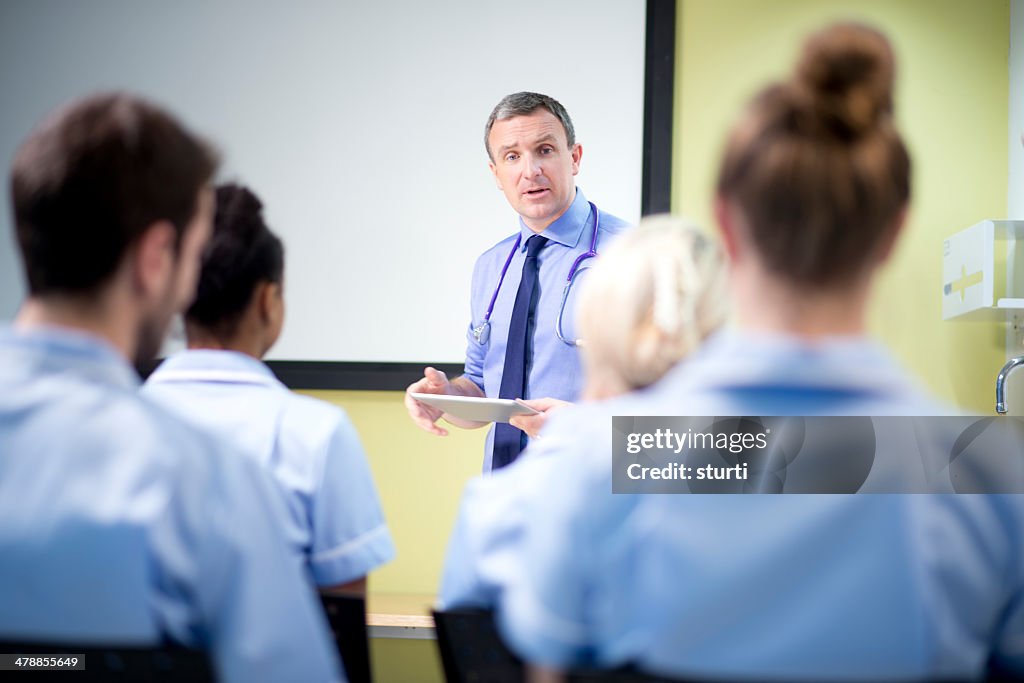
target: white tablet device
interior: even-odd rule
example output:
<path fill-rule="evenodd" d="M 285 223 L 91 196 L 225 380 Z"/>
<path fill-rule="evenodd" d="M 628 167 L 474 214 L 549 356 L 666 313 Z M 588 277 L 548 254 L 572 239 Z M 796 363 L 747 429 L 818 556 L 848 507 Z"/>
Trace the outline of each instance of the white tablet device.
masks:
<path fill-rule="evenodd" d="M 411 396 L 418 401 L 442 410 L 451 415 L 463 419 L 481 422 L 508 422 L 511 417 L 521 415 L 538 414 L 538 411 L 509 399 L 478 398 L 410 392 Z"/>

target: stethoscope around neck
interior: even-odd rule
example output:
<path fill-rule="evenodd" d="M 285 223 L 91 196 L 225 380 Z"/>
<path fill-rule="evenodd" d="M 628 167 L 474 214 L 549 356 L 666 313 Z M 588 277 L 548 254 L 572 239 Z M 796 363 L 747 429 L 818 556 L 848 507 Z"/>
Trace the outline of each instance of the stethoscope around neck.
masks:
<path fill-rule="evenodd" d="M 581 265 L 585 261 L 598 255 L 596 250 L 599 228 L 600 214 L 593 202 L 589 202 L 590 209 L 594 216 L 594 226 L 589 250 L 575 259 L 567 275 L 555 324 L 555 334 L 560 341 L 567 345 L 575 347 L 583 345 L 583 340 L 566 338 L 563 331 L 563 320 L 565 308 L 573 281 L 578 273 L 582 272 Z M 508 255 L 501 271 L 497 285 L 492 295 L 483 320 L 480 325 L 472 330 L 473 339 L 481 346 L 488 344 L 491 326 L 490 321 L 498 294 L 511 262 L 521 243 L 522 236 L 520 233 Z"/>

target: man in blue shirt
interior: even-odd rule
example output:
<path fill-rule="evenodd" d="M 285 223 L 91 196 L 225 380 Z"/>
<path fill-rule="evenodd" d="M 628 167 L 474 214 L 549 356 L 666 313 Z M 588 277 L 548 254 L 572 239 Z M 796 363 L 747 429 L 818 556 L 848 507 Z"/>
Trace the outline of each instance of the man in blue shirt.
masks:
<path fill-rule="evenodd" d="M 12 327 L 0 330 L 0 586 L 0 638 L 11 641 L 146 645 L 168 640 L 208 650 L 220 680 L 340 680 L 341 673 L 323 615 L 300 564 L 289 551 L 280 521 L 286 513 L 281 495 L 260 467 L 185 426 L 139 395 L 139 381 L 129 362 L 153 357 L 171 317 L 192 299 L 201 252 L 210 232 L 214 198 L 208 184 L 216 168 L 215 154 L 162 110 L 129 95 L 109 93 L 81 100 L 47 120 L 19 149 L 12 167 L 12 205 L 29 294 Z"/>
<path fill-rule="evenodd" d="M 405 403 L 414 422 L 425 431 L 444 436 L 448 431 L 434 423 L 442 416 L 450 423 L 463 428 L 477 428 L 485 424 L 461 419 L 416 401 L 408 393 L 415 392 L 480 397 L 577 399 L 583 380 L 573 327 L 577 278 L 563 302 L 565 281 L 586 266 L 586 254 L 594 255 L 628 224 L 620 219 L 600 212 L 576 187 L 573 178 L 579 170 L 583 152 L 566 109 L 552 97 L 522 91 L 503 98 L 492 111 L 485 128 L 485 142 L 491 172 L 510 205 L 519 215 L 519 230 L 484 253 L 475 264 L 471 288 L 471 320 L 467 333 L 467 350 L 464 375 L 450 380 L 434 368 L 425 368 L 424 377 L 408 387 Z M 526 443 L 525 434 L 507 425 L 498 425 L 488 433 L 484 471 L 512 463 Z"/>

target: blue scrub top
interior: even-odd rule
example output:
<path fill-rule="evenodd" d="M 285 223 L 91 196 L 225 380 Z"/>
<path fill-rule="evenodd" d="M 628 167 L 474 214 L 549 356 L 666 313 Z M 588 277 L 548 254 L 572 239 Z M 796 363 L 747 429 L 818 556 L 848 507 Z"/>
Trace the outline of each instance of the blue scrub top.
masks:
<path fill-rule="evenodd" d="M 308 562 L 315 582 L 322 587 L 355 581 L 394 558 L 395 551 L 365 454 L 353 425 L 341 409 L 322 401 L 290 392 L 264 363 L 240 352 L 216 350 L 187 350 L 166 359 L 147 380 L 142 392 L 172 412 L 233 447 L 272 472 L 285 493 L 291 514 L 284 518 L 291 538 Z"/>
<path fill-rule="evenodd" d="M 566 212 L 540 233 L 549 240 L 538 256 L 538 297 L 531 358 L 524 399 L 550 397 L 571 401 L 576 400 L 582 388 L 583 378 L 578 350 L 560 341 L 554 332 L 565 283 L 572 265 L 576 258 L 590 249 L 595 219 L 589 203 L 581 190 L 577 189 L 575 199 Z M 526 253 L 526 242 L 534 233 L 520 218 L 518 231 L 482 254 L 476 262 L 471 283 L 471 320 L 467 330 L 465 376 L 479 386 L 487 397 L 498 397 L 504 365 L 507 336 Z M 483 322 L 489 303 L 501 276 L 501 271 L 517 237 L 521 237 L 519 247 L 512 259 L 498 293 L 490 320 L 491 326 L 489 342 L 484 345 L 478 344 L 472 331 Z M 596 250 L 599 254 L 614 237 L 630 226 L 625 221 L 602 211 L 600 217 Z M 575 339 L 575 305 L 580 285 L 587 279 L 585 274 L 574 279 L 563 317 L 563 331 L 566 339 Z M 493 427 L 487 436 L 484 471 L 490 471 L 493 448 Z"/>
<path fill-rule="evenodd" d="M 978 677 L 991 650 L 1010 666 L 1024 672 L 1024 565 L 1020 562 L 1024 517 L 1020 496 L 896 495 L 612 495 L 611 490 L 611 415 L 942 415 L 951 411 L 929 399 L 877 345 L 858 338 L 834 339 L 811 345 L 786 337 L 726 334 L 714 339 L 652 389 L 605 403 L 575 407 L 554 414 L 544 434 L 504 476 L 529 485 L 494 500 L 470 495 L 460 515 L 469 519 L 482 512 L 501 521 L 511 512 L 513 524 L 476 525 L 460 518 L 452 549 L 445 575 L 454 589 L 444 597 L 453 602 L 496 600 L 501 630 L 516 651 L 529 660 L 551 665 L 636 663 L 657 673 L 700 678 L 966 678 Z M 557 452 L 534 458 L 530 452 L 547 439 L 557 442 Z"/>
<path fill-rule="evenodd" d="M 220 681 L 339 680 L 342 674 L 322 610 L 300 564 L 288 548 L 280 520 L 287 513 L 274 483 L 261 468 L 183 423 L 139 395 L 137 375 L 112 346 L 90 335 L 57 329 L 23 332 L 0 328 L 0 521 L 0 640 L 155 644 L 166 638 L 209 651 Z"/>

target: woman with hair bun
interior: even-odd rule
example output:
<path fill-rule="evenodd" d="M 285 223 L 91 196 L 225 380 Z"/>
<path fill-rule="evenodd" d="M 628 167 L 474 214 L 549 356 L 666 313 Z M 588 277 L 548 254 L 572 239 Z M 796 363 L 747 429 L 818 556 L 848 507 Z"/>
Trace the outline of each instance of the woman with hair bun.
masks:
<path fill-rule="evenodd" d="M 893 121 L 892 92 L 894 73 L 893 53 L 886 38 L 873 28 L 845 23 L 811 36 L 790 80 L 767 87 L 754 98 L 731 131 L 718 176 L 716 214 L 732 267 L 734 301 L 741 326 L 748 331 L 783 334 L 792 341 L 819 342 L 864 335 L 871 282 L 878 267 L 887 259 L 903 226 L 911 190 L 911 160 Z M 907 382 L 903 392 L 889 392 L 889 400 L 918 399 Z"/>
<path fill-rule="evenodd" d="M 563 451 L 552 456 L 546 478 L 522 502 L 521 564 L 497 606 L 498 624 L 512 649 L 547 672 L 584 664 L 612 667 L 630 664 L 659 674 L 698 680 L 975 680 L 991 661 L 1024 675 L 1024 564 L 1020 562 L 1024 512 L 1019 496 L 869 495 L 613 495 L 613 416 L 909 416 L 946 414 L 866 332 L 866 311 L 876 272 L 890 255 L 904 222 L 911 191 L 911 161 L 893 121 L 894 54 L 885 36 L 871 27 L 846 22 L 811 35 L 791 76 L 758 92 L 730 131 L 718 176 L 715 211 L 730 268 L 731 304 L 736 328 L 716 334 L 653 388 L 621 399 L 559 411 L 546 427 L 542 441 L 558 441 Z M 867 454 L 900 472 L 913 466 L 915 434 Z M 779 477 L 758 476 L 752 490 L 768 492 Z M 836 471 L 846 468 L 841 441 L 834 442 Z M 784 443 L 776 447 L 789 462 L 796 454 Z"/>
<path fill-rule="evenodd" d="M 165 360 L 148 379 L 142 391 L 172 412 L 239 448 L 242 452 L 270 470 L 280 484 L 288 507 L 285 523 L 297 553 L 302 557 L 314 582 L 323 591 L 365 595 L 367 574 L 394 557 L 395 551 L 359 437 L 345 412 L 335 406 L 290 392 L 261 360 L 279 338 L 284 322 L 284 248 L 279 238 L 266 225 L 260 200 L 246 187 L 230 184 L 217 187 L 214 231 L 203 257 L 196 298 L 184 315 L 188 349 Z"/>

